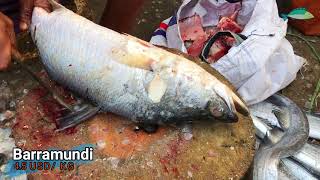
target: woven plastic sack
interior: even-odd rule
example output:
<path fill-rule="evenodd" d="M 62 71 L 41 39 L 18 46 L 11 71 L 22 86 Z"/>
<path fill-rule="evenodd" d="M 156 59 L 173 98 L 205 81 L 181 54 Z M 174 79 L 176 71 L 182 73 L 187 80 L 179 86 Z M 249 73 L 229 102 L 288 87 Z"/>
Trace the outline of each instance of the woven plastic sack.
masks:
<path fill-rule="evenodd" d="M 211 65 L 223 75 L 237 88 L 238 92 L 249 105 L 261 102 L 273 94 L 287 86 L 296 78 L 296 74 L 303 64 L 304 60 L 300 57 L 295 55 L 292 46 L 285 38 L 288 23 L 279 17 L 277 5 L 275 0 L 243 0 L 241 9 L 237 18 L 237 22 L 245 27 L 242 34 L 248 37 L 243 43 L 230 49 L 227 54 Z M 162 22 L 160 26 L 154 33 L 150 42 L 154 44 L 168 47 L 178 49 L 186 53 L 188 53 L 181 38 L 179 27 L 177 21 L 196 14 L 200 15 L 203 26 L 213 26 L 217 24 L 221 16 L 228 16 L 234 12 L 234 8 L 240 4 L 234 3 L 229 3 L 224 0 L 185 0 L 180 7 L 177 14 Z"/>

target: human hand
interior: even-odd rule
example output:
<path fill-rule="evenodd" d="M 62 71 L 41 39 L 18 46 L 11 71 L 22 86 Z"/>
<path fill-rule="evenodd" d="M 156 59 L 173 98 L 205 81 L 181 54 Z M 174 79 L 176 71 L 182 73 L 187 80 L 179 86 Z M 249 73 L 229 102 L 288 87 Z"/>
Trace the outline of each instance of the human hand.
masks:
<path fill-rule="evenodd" d="M 12 52 L 16 49 L 16 40 L 14 30 L 14 25 L 11 19 L 7 17 L 7 16 L 0 12 L 0 71 L 5 70 L 9 65 L 11 60 L 11 56 Z"/>
<path fill-rule="evenodd" d="M 34 7 L 40 7 L 44 9 L 49 12 L 53 11 L 52 10 L 52 8 L 48 0 L 20 0 L 20 8 L 21 6 L 20 14 L 21 20 L 20 18 L 20 23 L 19 25 L 21 30 L 24 31 L 28 29 L 31 23 L 32 14 Z M 55 1 L 59 2 L 58 0 Z"/>

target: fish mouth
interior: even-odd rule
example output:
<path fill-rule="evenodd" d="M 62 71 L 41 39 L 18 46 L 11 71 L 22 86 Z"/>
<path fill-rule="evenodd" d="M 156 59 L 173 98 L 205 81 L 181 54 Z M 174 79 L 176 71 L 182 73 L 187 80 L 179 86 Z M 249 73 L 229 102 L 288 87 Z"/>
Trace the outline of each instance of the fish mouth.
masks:
<path fill-rule="evenodd" d="M 231 112 L 227 114 L 224 120 L 224 122 L 229 123 L 234 123 L 238 122 L 239 119 L 236 113 Z"/>

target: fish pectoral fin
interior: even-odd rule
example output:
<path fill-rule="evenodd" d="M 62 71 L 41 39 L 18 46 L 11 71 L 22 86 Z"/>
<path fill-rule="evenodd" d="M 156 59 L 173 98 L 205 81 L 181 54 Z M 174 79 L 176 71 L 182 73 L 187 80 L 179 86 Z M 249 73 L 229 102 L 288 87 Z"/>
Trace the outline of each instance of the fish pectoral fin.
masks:
<path fill-rule="evenodd" d="M 99 107 L 95 107 L 89 104 L 86 104 L 76 111 L 69 114 L 59 119 L 58 120 L 58 127 L 57 131 L 61 131 L 71 127 L 75 126 L 84 121 L 89 119 L 97 114 L 100 110 L 100 108 Z"/>

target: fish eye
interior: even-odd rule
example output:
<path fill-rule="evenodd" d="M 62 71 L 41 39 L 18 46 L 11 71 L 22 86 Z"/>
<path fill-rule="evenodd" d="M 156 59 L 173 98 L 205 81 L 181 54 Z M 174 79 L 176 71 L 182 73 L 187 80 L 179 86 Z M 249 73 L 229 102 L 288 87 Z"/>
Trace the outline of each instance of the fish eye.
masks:
<path fill-rule="evenodd" d="M 210 107 L 209 109 L 212 116 L 216 117 L 217 118 L 224 116 L 223 115 L 223 110 L 221 108 L 215 107 Z"/>

